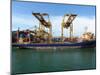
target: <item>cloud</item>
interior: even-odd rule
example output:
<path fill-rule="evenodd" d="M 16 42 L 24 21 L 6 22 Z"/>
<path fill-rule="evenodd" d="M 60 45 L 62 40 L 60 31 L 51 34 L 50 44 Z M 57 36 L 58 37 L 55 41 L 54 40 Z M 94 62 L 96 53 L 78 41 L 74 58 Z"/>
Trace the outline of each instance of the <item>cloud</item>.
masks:
<path fill-rule="evenodd" d="M 16 17 L 18 16 L 13 16 L 12 19 L 12 30 L 17 30 L 19 26 L 21 30 L 28 29 L 33 27 L 34 29 L 34 26 L 38 24 L 38 22 L 34 17 L 30 18 L 18 17 L 20 16 Z"/>
<path fill-rule="evenodd" d="M 73 22 L 74 30 L 74 34 L 75 36 L 79 36 L 83 34 L 85 30 L 85 27 L 88 27 L 88 31 L 95 33 L 95 17 L 89 18 L 85 17 L 81 17 L 77 16 Z M 39 23 L 37 19 L 36 18 L 32 16 L 31 18 L 26 18 L 14 16 L 12 18 L 12 30 L 17 30 L 19 26 L 21 29 L 28 29 L 33 27 L 34 30 L 34 26 L 35 26 L 39 27 Z M 52 25 L 52 32 L 54 36 L 61 36 L 61 25 L 63 17 L 64 16 L 50 16 L 50 18 Z M 64 36 L 69 36 L 69 29 L 64 29 Z"/>
<path fill-rule="evenodd" d="M 92 32 L 95 34 L 95 17 L 88 18 L 86 17 L 79 17 L 77 16 L 73 22 L 74 32 L 74 33 L 75 36 L 79 36 L 82 35 L 85 31 L 86 26 L 88 28 L 87 31 Z M 53 29 L 52 27 L 54 33 L 56 36 L 60 36 L 61 34 L 61 25 L 63 17 L 64 16 L 53 16 L 51 17 L 52 25 Z M 69 36 L 69 29 L 64 29 L 64 36 Z"/>
<path fill-rule="evenodd" d="M 95 33 L 95 17 L 88 18 L 86 17 L 78 17 L 74 20 L 73 25 L 74 23 L 74 30 L 76 34 L 77 32 L 79 36 L 80 35 L 84 33 L 85 31 L 85 27 L 89 28 L 86 30 L 89 32 Z"/>

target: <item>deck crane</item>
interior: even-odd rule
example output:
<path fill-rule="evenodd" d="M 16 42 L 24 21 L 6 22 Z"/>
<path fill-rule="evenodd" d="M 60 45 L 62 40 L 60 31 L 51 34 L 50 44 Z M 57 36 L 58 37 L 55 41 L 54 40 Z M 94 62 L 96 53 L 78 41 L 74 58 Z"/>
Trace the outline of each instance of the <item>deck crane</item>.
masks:
<path fill-rule="evenodd" d="M 70 28 L 70 39 L 72 39 L 73 35 L 73 23 L 72 23 L 74 19 L 75 19 L 77 15 L 75 14 L 65 14 L 63 19 L 62 22 L 61 26 L 62 34 L 61 32 L 62 40 L 63 42 L 63 29 L 66 28 L 66 29 Z M 66 19 L 67 16 L 67 21 Z"/>
<path fill-rule="evenodd" d="M 42 13 L 32 13 L 32 15 L 36 17 L 39 21 L 40 22 L 39 25 L 39 31 L 43 33 L 43 34 L 47 34 L 48 36 L 48 40 L 49 38 L 48 42 L 50 43 L 51 42 L 52 34 L 52 27 L 49 17 L 50 16 L 46 13 L 40 14 Z M 45 30 L 45 28 L 48 28 L 49 30 L 47 33 Z M 49 19 L 47 21 L 43 18 L 47 17 Z M 43 36 L 45 35 L 42 35 L 40 32 L 41 36 Z"/>

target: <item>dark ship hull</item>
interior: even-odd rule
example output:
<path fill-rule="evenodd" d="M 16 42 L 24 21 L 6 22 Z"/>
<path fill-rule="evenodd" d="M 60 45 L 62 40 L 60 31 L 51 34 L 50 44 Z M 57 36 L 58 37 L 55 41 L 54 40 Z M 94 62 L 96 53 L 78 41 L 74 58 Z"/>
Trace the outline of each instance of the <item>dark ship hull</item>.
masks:
<path fill-rule="evenodd" d="M 88 48 L 95 47 L 96 47 L 96 41 L 94 40 L 92 41 L 87 41 L 76 43 L 56 43 L 48 44 L 42 43 L 36 44 L 38 43 L 26 44 L 12 44 L 13 47 L 26 48 L 34 48 L 38 47 L 42 48 L 43 47 L 47 48 L 52 47 L 50 48 L 55 47 L 60 47 L 73 48 L 86 48 L 90 47 Z"/>

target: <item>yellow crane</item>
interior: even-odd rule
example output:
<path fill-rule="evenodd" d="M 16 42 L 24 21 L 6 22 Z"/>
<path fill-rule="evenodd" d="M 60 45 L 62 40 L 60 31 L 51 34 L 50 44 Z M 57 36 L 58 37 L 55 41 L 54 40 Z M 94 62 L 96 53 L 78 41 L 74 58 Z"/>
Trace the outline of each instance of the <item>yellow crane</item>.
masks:
<path fill-rule="evenodd" d="M 63 18 L 61 26 L 61 29 L 62 33 L 61 31 L 62 43 L 63 41 L 63 33 L 65 27 L 67 29 L 70 28 L 70 39 L 74 38 L 73 37 L 73 23 L 72 23 L 74 19 L 75 19 L 77 15 L 75 14 L 65 14 Z M 67 21 L 66 19 L 67 16 Z"/>
<path fill-rule="evenodd" d="M 48 34 L 49 41 L 48 39 L 49 44 L 51 42 L 52 34 L 52 27 L 49 16 L 47 13 L 41 13 L 43 14 L 39 13 L 32 13 L 32 15 L 36 17 L 39 21 L 40 22 L 39 25 L 39 31 L 37 32 L 41 32 L 38 34 L 42 36 L 40 37 L 44 37 L 46 33 L 47 36 Z M 48 28 L 49 30 L 47 33 L 45 30 L 45 28 Z M 48 20 L 43 19 L 47 16 Z"/>

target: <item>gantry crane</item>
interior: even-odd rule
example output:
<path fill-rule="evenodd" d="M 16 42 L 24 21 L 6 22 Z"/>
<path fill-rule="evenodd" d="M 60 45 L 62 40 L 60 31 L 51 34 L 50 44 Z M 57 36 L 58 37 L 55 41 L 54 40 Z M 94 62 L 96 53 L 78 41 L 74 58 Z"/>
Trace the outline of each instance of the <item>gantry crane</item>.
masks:
<path fill-rule="evenodd" d="M 48 42 L 51 42 L 52 34 L 52 27 L 49 17 L 50 16 L 46 13 L 40 14 L 42 13 L 32 13 L 32 15 L 36 17 L 39 21 L 40 22 L 39 25 L 39 31 L 37 32 L 40 32 L 40 35 L 43 36 L 44 36 L 44 34 L 48 34 L 48 40 L 49 38 Z M 45 28 L 48 28 L 49 30 L 47 33 L 45 30 Z M 43 19 L 47 16 L 48 20 Z M 42 35 L 42 34 L 43 34 L 43 35 Z"/>
<path fill-rule="evenodd" d="M 63 40 L 63 31 L 65 27 L 67 29 L 70 28 L 70 39 L 72 39 L 73 35 L 73 23 L 72 23 L 74 19 L 75 19 L 77 15 L 75 14 L 65 14 L 63 19 L 62 22 L 61 28 L 62 32 L 61 34 L 62 38 L 62 42 Z M 67 21 L 66 19 L 67 16 Z"/>

